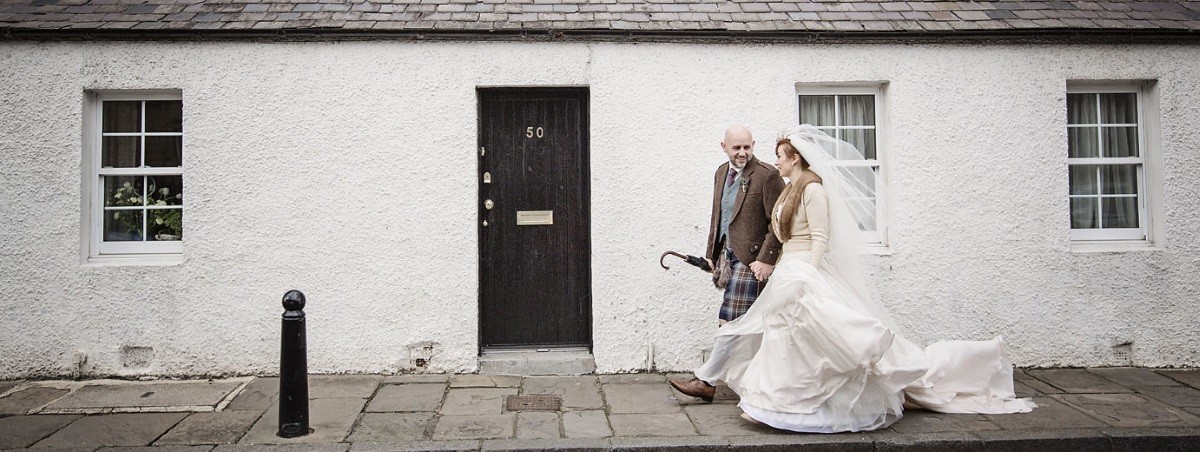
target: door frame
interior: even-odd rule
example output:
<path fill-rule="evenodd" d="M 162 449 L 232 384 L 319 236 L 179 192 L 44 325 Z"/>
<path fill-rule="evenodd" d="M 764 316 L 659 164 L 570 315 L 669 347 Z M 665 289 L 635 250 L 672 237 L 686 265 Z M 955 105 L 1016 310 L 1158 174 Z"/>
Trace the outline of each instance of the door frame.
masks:
<path fill-rule="evenodd" d="M 584 282 L 587 288 L 583 301 L 587 308 L 579 322 L 586 330 L 586 351 L 591 354 L 594 348 L 594 320 L 592 254 L 592 229 L 590 151 L 590 86 L 476 86 L 476 115 L 477 121 L 475 154 L 476 160 L 476 202 L 477 271 L 477 345 L 480 357 L 486 351 L 559 349 L 564 350 L 579 350 L 581 345 L 518 345 L 484 346 L 483 312 L 485 280 L 484 276 L 485 250 L 482 221 L 478 205 L 484 198 L 482 178 L 484 156 L 480 154 L 483 147 L 483 100 L 486 95 L 545 93 L 561 93 L 577 96 L 580 101 L 580 147 L 579 151 L 582 192 L 581 201 L 584 214 L 583 222 L 586 226 L 586 248 L 587 264 L 582 270 Z"/>

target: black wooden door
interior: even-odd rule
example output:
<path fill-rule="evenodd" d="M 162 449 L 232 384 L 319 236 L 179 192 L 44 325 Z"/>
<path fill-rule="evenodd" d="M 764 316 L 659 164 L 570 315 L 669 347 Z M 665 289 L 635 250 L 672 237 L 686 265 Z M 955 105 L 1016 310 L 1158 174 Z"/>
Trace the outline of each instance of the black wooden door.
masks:
<path fill-rule="evenodd" d="M 480 343 L 483 348 L 591 346 L 590 240 L 588 146 L 588 92 L 586 88 L 479 89 L 479 151 Z"/>

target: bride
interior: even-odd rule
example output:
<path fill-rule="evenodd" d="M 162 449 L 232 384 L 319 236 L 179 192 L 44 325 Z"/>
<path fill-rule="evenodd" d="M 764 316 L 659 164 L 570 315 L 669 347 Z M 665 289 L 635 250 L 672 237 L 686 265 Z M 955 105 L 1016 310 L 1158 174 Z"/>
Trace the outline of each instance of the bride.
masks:
<path fill-rule="evenodd" d="M 864 159 L 852 145 L 829 136 L 811 126 L 803 125 L 781 133 L 776 149 L 780 173 L 790 181 L 774 208 L 771 228 L 783 244 L 783 254 L 764 290 L 746 314 L 718 329 L 711 357 L 695 373 L 697 378 L 687 382 L 672 380 L 671 385 L 685 394 L 711 401 L 716 383 L 724 382 L 740 396 L 744 419 L 791 431 L 827 433 L 881 429 L 900 419 L 905 405 L 946 413 L 1013 413 L 1030 411 L 1036 406 L 1029 400 L 1014 397 L 1011 366 L 1000 337 L 986 341 L 949 341 L 932 344 L 923 350 L 900 335 L 876 296 L 870 291 L 857 260 L 859 225 L 874 215 L 873 170 L 853 163 Z"/>

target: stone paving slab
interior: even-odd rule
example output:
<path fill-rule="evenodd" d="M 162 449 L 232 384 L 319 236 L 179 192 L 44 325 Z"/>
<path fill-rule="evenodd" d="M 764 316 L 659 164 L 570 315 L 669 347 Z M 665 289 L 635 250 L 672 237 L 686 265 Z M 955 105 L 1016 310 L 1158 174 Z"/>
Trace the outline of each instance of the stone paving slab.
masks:
<path fill-rule="evenodd" d="M 381 387 L 366 407 L 366 412 L 403 412 L 436 411 L 441 404 L 446 391 L 446 383 L 416 383 L 398 385 L 386 384 Z"/>
<path fill-rule="evenodd" d="M 581 411 L 572 411 L 561 413 L 564 435 L 568 438 L 603 438 L 612 436 L 612 432 L 609 426 L 608 419 L 604 411 L 594 410 L 585 410 Z"/>
<path fill-rule="evenodd" d="M 521 376 L 504 375 L 488 375 L 469 374 L 465 375 L 453 375 L 449 380 L 451 388 L 516 388 L 520 386 L 522 378 Z"/>
<path fill-rule="evenodd" d="M 710 436 L 734 436 L 784 433 L 782 431 L 748 422 L 740 418 L 741 411 L 737 406 L 725 404 L 705 404 L 686 406 L 684 410 L 695 426 L 699 434 Z"/>
<path fill-rule="evenodd" d="M 407 374 L 403 375 L 394 375 L 385 377 L 382 384 L 396 384 L 419 383 L 444 383 L 448 381 L 450 376 L 445 374 Z"/>
<path fill-rule="evenodd" d="M 505 414 L 479 415 L 442 416 L 437 422 L 433 435 L 434 440 L 494 439 L 512 438 L 516 413 L 506 413 Z"/>
<path fill-rule="evenodd" d="M 265 378 L 260 377 L 253 380 L 224 408 L 225 410 L 240 411 L 264 411 L 273 405 L 278 403 L 279 385 L 279 379 L 275 377 Z"/>
<path fill-rule="evenodd" d="M 518 388 L 473 388 L 449 389 L 441 409 L 440 413 L 444 415 L 466 415 L 489 414 L 502 414 L 504 407 L 505 396 L 517 394 Z"/>
<path fill-rule="evenodd" d="M 318 375 L 309 377 L 309 399 L 334 398 L 368 398 L 372 396 L 382 382 L 383 377 L 378 375 Z"/>
<path fill-rule="evenodd" d="M 1200 414 L 1200 389 L 1193 388 L 1185 385 L 1179 385 L 1175 386 L 1154 386 L 1140 387 L 1134 388 L 1138 393 L 1155 399 L 1159 401 L 1177 407 L 1182 408 L 1193 414 Z"/>
<path fill-rule="evenodd" d="M 907 410 L 903 412 L 903 417 L 890 427 L 894 431 L 901 433 L 944 432 L 965 431 L 970 432 L 988 430 L 1000 430 L 999 426 L 982 415 L 976 414 L 949 414 L 920 410 Z"/>
<path fill-rule="evenodd" d="M 592 376 L 584 377 L 526 377 L 522 384 L 522 394 L 526 395 L 537 394 L 549 394 L 556 395 L 562 398 L 562 406 L 564 410 L 579 409 L 600 409 L 604 407 L 596 377 Z"/>
<path fill-rule="evenodd" d="M 1018 381 L 1014 381 L 1014 392 L 1017 397 L 1026 398 L 1038 396 L 1045 394 L 1038 391 L 1029 385 Z"/>
<path fill-rule="evenodd" d="M 295 438 L 281 438 L 276 435 L 279 424 L 278 405 L 272 407 L 253 425 L 243 438 L 239 439 L 239 444 L 289 444 L 312 443 L 329 443 L 340 442 L 349 435 L 352 428 L 367 399 L 349 398 L 311 399 L 309 406 L 309 427 L 315 431 L 308 435 Z"/>
<path fill-rule="evenodd" d="M 0 381 L 0 394 L 2 394 L 18 385 L 24 381 L 22 380 L 8 380 L 6 381 Z"/>
<path fill-rule="evenodd" d="M 608 417 L 615 437 L 630 436 L 684 436 L 697 435 L 696 429 L 685 413 L 680 412 L 676 413 L 636 414 L 612 414 Z"/>
<path fill-rule="evenodd" d="M 1135 394 L 1065 394 L 1052 397 L 1065 403 L 1114 427 L 1133 427 L 1137 428 L 1156 427 L 1177 427 L 1200 426 L 1200 419 L 1181 409 Z"/>
<path fill-rule="evenodd" d="M 244 435 L 261 416 L 262 412 L 252 411 L 223 411 L 210 413 L 192 413 L 172 428 L 153 444 L 157 446 L 166 445 L 234 444 Z"/>
<path fill-rule="evenodd" d="M 641 383 L 635 384 L 611 383 L 602 385 L 606 401 L 610 408 L 609 413 L 614 414 L 647 413 L 676 413 L 682 411 L 678 400 L 673 395 L 673 390 L 664 383 Z"/>
<path fill-rule="evenodd" d="M 1032 376 L 1062 390 L 1067 393 L 1113 393 L 1132 392 L 1132 390 L 1091 373 L 1085 369 L 1036 369 L 1027 371 Z"/>
<path fill-rule="evenodd" d="M 1014 382 L 1025 385 L 1040 394 L 1048 394 L 1063 393 L 1064 391 L 1030 375 L 1023 370 L 1014 370 Z"/>
<path fill-rule="evenodd" d="M 29 416 L 15 416 L 0 418 L 0 449 L 9 449 L 26 448 L 64 427 L 79 418 L 79 415 L 31 415 Z"/>
<path fill-rule="evenodd" d="M 987 419 L 1004 429 L 1016 430 L 1025 429 L 1097 428 L 1106 427 L 1104 423 L 1074 408 L 1048 396 L 1046 397 L 1036 397 L 1032 400 L 1038 405 L 1029 413 L 985 415 Z"/>
<path fill-rule="evenodd" d="M 244 381 L 209 381 L 199 380 L 193 381 L 145 383 L 139 382 L 122 382 L 111 384 L 101 384 L 87 385 L 58 399 L 45 407 L 44 412 L 69 412 L 80 410 L 111 408 L 115 410 L 125 408 L 170 407 L 192 407 L 193 410 L 202 407 L 207 407 L 209 411 L 214 410 L 217 405 L 234 391 L 243 385 Z"/>
<path fill-rule="evenodd" d="M 1171 386 L 1180 385 L 1175 380 L 1157 373 L 1152 370 L 1143 368 L 1101 368 L 1089 369 L 1088 371 L 1120 385 L 1127 387 L 1158 386 Z"/>
<path fill-rule="evenodd" d="M 428 439 L 435 421 L 433 412 L 428 413 L 369 413 L 363 414 L 353 432 L 347 440 L 351 442 L 364 442 L 387 443 L 418 441 Z"/>
<path fill-rule="evenodd" d="M 693 373 L 668 373 L 664 375 L 665 380 L 682 380 L 684 381 L 689 380 L 695 377 Z"/>
<path fill-rule="evenodd" d="M 83 416 L 46 438 L 36 443 L 33 447 L 128 446 L 144 446 L 148 445 L 185 417 L 186 413 L 120 413 L 110 414 Z"/>
<path fill-rule="evenodd" d="M 35 386 L 13 392 L 0 399 L 0 415 L 8 415 L 25 414 L 36 408 L 43 406 L 67 394 L 69 390 L 65 389 Z"/>
<path fill-rule="evenodd" d="M 1160 374 L 1166 376 L 1194 388 L 1200 389 L 1200 369 L 1193 369 L 1189 370 L 1161 370 L 1157 372 Z"/>
<path fill-rule="evenodd" d="M 665 384 L 666 380 L 665 375 L 659 374 L 614 374 L 600 375 L 599 380 L 601 384 L 620 383 L 660 383 Z M 692 379 L 690 377 L 686 379 Z"/>
<path fill-rule="evenodd" d="M 560 427 L 560 416 L 558 412 L 533 411 L 517 412 L 516 430 L 514 436 L 519 439 L 554 439 L 561 438 Z"/>

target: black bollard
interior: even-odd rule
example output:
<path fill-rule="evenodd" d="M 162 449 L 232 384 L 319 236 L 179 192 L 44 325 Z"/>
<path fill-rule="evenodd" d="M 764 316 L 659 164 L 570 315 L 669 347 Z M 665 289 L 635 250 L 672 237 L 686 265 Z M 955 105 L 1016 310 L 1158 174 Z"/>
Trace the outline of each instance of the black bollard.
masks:
<path fill-rule="evenodd" d="M 285 438 L 299 437 L 310 433 L 309 424 L 309 415 L 306 349 L 306 328 L 304 308 L 306 300 L 302 292 L 290 289 L 284 296 L 282 302 L 285 311 L 282 316 L 281 353 L 280 367 L 279 426 L 277 436 Z"/>

